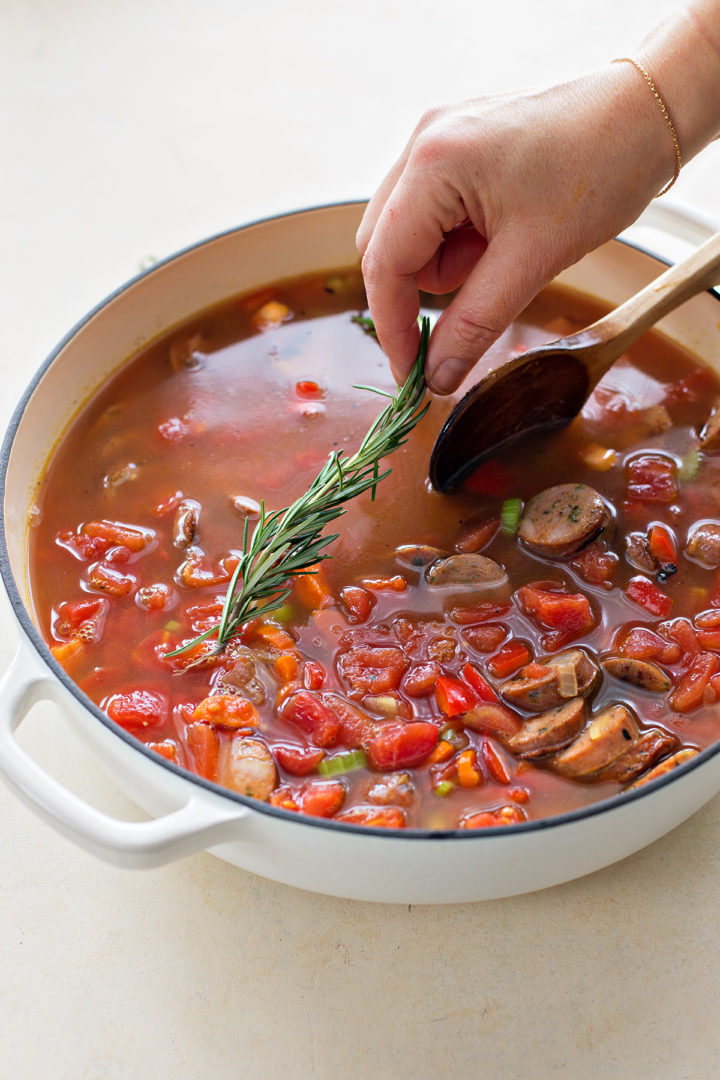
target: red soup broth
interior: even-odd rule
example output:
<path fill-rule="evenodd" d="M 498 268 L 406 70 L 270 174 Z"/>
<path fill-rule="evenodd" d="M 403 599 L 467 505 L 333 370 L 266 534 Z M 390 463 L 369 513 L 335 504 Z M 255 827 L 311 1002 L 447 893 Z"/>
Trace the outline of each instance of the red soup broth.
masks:
<path fill-rule="evenodd" d="M 720 457 L 701 433 L 719 388 L 716 375 L 657 335 L 649 335 L 617 364 L 570 427 L 482 465 L 459 493 L 443 497 L 427 480 L 428 453 L 452 402 L 434 398 L 427 416 L 391 460 L 392 475 L 350 504 L 318 575 L 296 581 L 290 598 L 273 614 L 247 624 L 221 656 L 189 668 L 199 650 L 173 659 L 166 654 L 216 624 L 247 520 L 252 531 L 262 499 L 268 510 L 285 506 L 304 491 L 333 449 L 353 453 L 383 402 L 356 383 L 394 390 L 380 347 L 357 320 L 366 303 L 358 270 L 342 271 L 284 282 L 262 295 L 234 299 L 195 318 L 136 355 L 87 403 L 60 442 L 40 483 L 30 531 L 32 594 L 38 623 L 53 653 L 88 697 L 154 752 L 209 780 L 291 811 L 367 825 L 439 829 L 505 824 L 557 814 L 618 793 L 712 743 L 719 735 L 720 655 Z M 557 500 L 533 508 L 532 498 L 560 484 L 599 500 L 604 522 L 581 537 L 579 549 L 561 553 L 527 540 L 526 519 L 545 523 Z M 553 286 L 536 300 L 492 351 L 495 359 L 581 326 L 600 314 L 591 302 Z M 560 525 L 583 530 L 582 511 L 571 505 Z"/>

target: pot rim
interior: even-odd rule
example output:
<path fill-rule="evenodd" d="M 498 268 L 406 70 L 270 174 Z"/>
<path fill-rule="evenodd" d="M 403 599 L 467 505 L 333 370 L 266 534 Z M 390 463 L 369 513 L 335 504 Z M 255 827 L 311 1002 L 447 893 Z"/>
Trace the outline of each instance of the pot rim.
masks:
<path fill-rule="evenodd" d="M 0 450 L 0 573 L 14 614 L 27 639 L 44 664 L 72 697 L 110 732 L 157 766 L 168 770 L 179 778 L 258 813 L 303 826 L 395 840 L 453 840 L 483 842 L 499 836 L 511 836 L 559 828 L 620 809 L 657 792 L 703 765 L 720 752 L 720 740 L 667 774 L 644 786 L 547 818 L 479 829 L 393 829 L 359 825 L 303 815 L 253 799 L 195 774 L 155 753 L 110 718 L 86 696 L 55 659 L 40 634 L 23 600 L 11 567 L 6 535 L 5 501 L 7 473 L 15 437 L 26 407 L 46 371 L 76 334 L 111 302 L 136 284 L 175 260 L 214 242 L 258 225 L 316 212 L 366 204 L 366 200 L 353 199 L 269 215 L 222 231 L 180 249 L 136 274 L 106 296 L 76 322 L 51 351 L 35 373 L 15 408 L 6 430 Z M 670 262 L 644 245 L 624 237 L 616 237 L 616 241 L 666 266 Z M 709 292 L 718 301 L 720 296 L 713 288 Z"/>

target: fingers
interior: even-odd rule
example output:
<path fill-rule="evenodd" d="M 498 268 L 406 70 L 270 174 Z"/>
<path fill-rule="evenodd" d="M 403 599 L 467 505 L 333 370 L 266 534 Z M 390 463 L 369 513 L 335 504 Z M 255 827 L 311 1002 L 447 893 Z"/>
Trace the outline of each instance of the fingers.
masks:
<path fill-rule="evenodd" d="M 431 337 L 426 365 L 426 378 L 430 389 L 439 394 L 448 394 L 455 391 L 480 357 L 552 277 L 549 267 L 546 273 L 528 257 L 522 238 L 516 240 L 499 233 L 491 242 L 457 294 L 438 320 Z"/>

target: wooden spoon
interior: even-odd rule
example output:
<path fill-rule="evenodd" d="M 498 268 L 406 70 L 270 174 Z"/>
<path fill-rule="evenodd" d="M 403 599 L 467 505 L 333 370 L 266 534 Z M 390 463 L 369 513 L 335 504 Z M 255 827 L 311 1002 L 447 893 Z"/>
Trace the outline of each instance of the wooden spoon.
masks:
<path fill-rule="evenodd" d="M 720 232 L 682 261 L 678 262 L 613 311 L 580 332 L 534 348 L 514 357 L 487 375 L 460 400 L 441 429 L 431 455 L 429 473 L 433 486 L 443 493 L 453 490 L 484 460 L 526 435 L 566 425 L 576 416 L 602 376 L 643 332 L 681 303 L 720 281 Z"/>

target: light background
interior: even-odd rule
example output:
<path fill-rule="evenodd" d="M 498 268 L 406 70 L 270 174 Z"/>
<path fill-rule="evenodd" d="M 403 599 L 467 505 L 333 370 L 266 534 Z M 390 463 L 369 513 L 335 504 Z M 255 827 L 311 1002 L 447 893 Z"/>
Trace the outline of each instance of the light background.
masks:
<path fill-rule="evenodd" d="M 719 1072 L 717 901 L 720 884 L 720 799 L 670 835 L 615 867 L 543 893 L 489 903 L 430 908 L 375 906 L 311 895 L 249 875 L 203 854 L 157 871 L 135 873 L 109 868 L 60 839 L 2 788 L 0 884 L 0 1075 L 19 1080 L 135 1080 L 141 1078 L 284 1080 L 381 1077 L 385 1080 L 440 1077 L 707 1080 Z M 136 273 L 140 262 L 265 214 L 370 195 L 427 105 L 559 80 L 631 51 L 648 28 L 674 5 L 660 0 L 514 1 L 367 0 L 363 3 L 223 0 L 0 0 L 0 420 L 3 424 L 36 367 L 64 332 L 103 296 Z M 23 741 L 66 782 L 119 817 L 137 813 L 64 730 L 29 727 Z M 719 147 L 713 146 L 686 169 L 672 196 L 720 218 Z M 4 604 L 0 616 L 0 661 L 8 663 L 16 634 Z"/>

